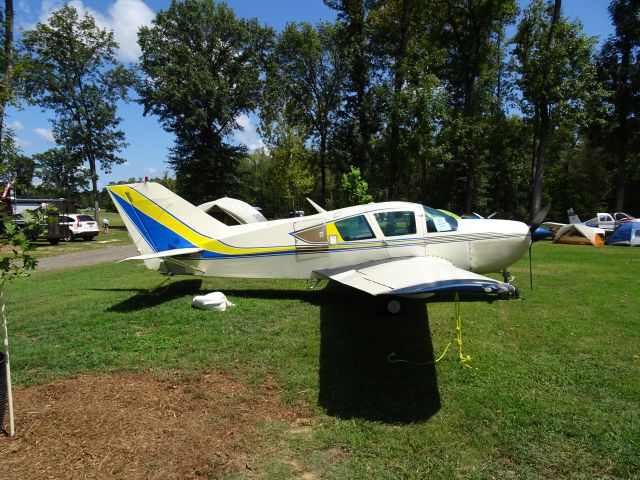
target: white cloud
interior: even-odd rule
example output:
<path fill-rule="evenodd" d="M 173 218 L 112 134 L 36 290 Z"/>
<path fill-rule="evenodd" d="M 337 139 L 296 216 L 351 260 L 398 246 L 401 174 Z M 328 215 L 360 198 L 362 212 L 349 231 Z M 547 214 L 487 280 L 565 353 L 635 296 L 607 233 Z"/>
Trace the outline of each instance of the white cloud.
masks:
<path fill-rule="evenodd" d="M 156 14 L 141 0 L 118 0 L 110 7 L 109 12 L 111 16 L 111 23 L 113 27 L 115 39 L 120 44 L 120 56 L 122 60 L 136 62 L 141 54 L 140 48 L 137 42 L 137 33 L 140 27 L 150 25 Z"/>
<path fill-rule="evenodd" d="M 51 130 L 42 128 L 36 128 L 34 131 L 35 134 L 44 140 L 49 143 L 55 143 L 55 140 Z"/>
<path fill-rule="evenodd" d="M 14 131 L 19 131 L 24 129 L 24 126 L 20 121 L 16 120 L 12 122 L 8 122 L 7 127 L 13 130 Z"/>
<path fill-rule="evenodd" d="M 131 163 L 128 161 L 126 161 L 122 163 L 122 166 L 127 167 L 131 166 Z"/>
<path fill-rule="evenodd" d="M 16 138 L 15 140 L 16 146 L 17 146 L 21 149 L 29 147 L 33 145 L 33 141 L 32 143 L 31 141 L 26 139 Z"/>
<path fill-rule="evenodd" d="M 236 143 L 244 145 L 248 148 L 250 152 L 263 148 L 265 148 L 265 145 L 257 132 L 256 128 L 249 116 L 245 114 L 241 114 L 236 119 L 236 121 L 241 128 L 233 131 L 233 138 Z"/>
<path fill-rule="evenodd" d="M 41 7 L 40 22 L 46 22 L 53 12 L 67 3 L 75 8 L 81 17 L 88 13 L 94 18 L 98 27 L 104 29 L 112 30 L 116 41 L 119 45 L 118 55 L 120 60 L 127 62 L 137 62 L 141 52 L 137 42 L 137 30 L 142 26 L 151 24 L 155 14 L 146 4 L 143 0 L 116 0 L 108 9 L 108 13 L 104 14 L 83 4 L 83 0 L 73 0 L 66 2 L 59 0 L 43 0 Z"/>
<path fill-rule="evenodd" d="M 153 167 L 148 167 L 143 169 L 142 168 L 142 172 L 148 175 L 152 175 L 156 173 L 158 170 L 157 168 Z"/>

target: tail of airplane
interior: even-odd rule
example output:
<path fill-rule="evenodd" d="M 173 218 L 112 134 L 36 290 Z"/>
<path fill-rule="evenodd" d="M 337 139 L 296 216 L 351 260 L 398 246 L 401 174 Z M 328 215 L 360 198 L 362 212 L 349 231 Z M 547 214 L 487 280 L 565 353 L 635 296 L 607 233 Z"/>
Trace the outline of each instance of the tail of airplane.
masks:
<path fill-rule="evenodd" d="M 571 224 L 578 224 L 582 223 L 579 218 L 578 216 L 573 209 L 574 208 L 571 208 L 567 210 L 570 225 Z"/>
<path fill-rule="evenodd" d="M 107 186 L 109 193 L 128 231 L 140 254 L 153 254 L 159 252 L 172 251 L 176 253 L 184 249 L 195 250 L 204 248 L 206 244 L 223 235 L 228 227 L 158 183 L 146 182 L 143 183 Z"/>

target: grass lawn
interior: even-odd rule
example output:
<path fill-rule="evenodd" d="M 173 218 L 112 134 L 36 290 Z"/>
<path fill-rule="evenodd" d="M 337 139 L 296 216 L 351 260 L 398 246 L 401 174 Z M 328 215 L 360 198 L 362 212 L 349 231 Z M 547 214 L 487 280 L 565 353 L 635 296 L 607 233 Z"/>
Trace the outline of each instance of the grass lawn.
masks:
<path fill-rule="evenodd" d="M 534 291 L 529 291 L 527 257 L 511 268 L 524 299 L 518 301 L 462 304 L 464 353 L 472 355 L 471 368 L 462 368 L 453 345 L 439 364 L 426 363 L 442 352 L 454 335 L 454 304 L 407 302 L 401 316 L 382 315 L 379 303 L 367 295 L 333 285 L 310 292 L 305 281 L 174 278 L 161 285 L 162 277 L 135 264 L 112 264 L 61 271 L 38 272 L 7 287 L 14 383 L 24 386 L 48 382 L 84 373 L 143 371 L 173 372 L 188 382 L 213 369 L 231 373 L 236 380 L 254 390 L 271 377 L 279 395 L 288 405 L 305 411 L 314 421 L 307 435 L 287 436 L 288 424 L 267 421 L 246 435 L 246 441 L 253 441 L 252 470 L 225 471 L 228 478 L 295 478 L 300 468 L 327 479 L 472 478 L 640 478 L 640 248 L 563 246 L 542 242 L 534 245 Z M 193 294 L 221 289 L 237 305 L 223 313 L 190 309 Z"/>

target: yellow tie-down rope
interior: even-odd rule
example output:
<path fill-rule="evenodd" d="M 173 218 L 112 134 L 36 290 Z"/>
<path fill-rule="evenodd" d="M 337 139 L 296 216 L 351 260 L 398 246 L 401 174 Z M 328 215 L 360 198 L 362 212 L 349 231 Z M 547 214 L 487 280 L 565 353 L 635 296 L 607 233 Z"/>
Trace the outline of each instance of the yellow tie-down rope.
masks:
<path fill-rule="evenodd" d="M 460 307 L 459 294 L 456 292 L 454 296 L 455 304 L 455 340 L 458 346 L 459 352 L 459 360 L 462 366 L 466 368 L 473 368 L 469 364 L 472 358 L 470 355 L 463 354 L 462 347 L 462 336 L 461 329 L 462 325 Z M 392 352 L 387 359 L 389 363 L 405 363 L 417 365 L 426 365 L 438 363 L 446 354 L 452 342 L 451 340 L 445 348 L 441 355 L 433 361 L 425 362 L 417 362 L 404 359 L 396 359 L 396 352 Z"/>

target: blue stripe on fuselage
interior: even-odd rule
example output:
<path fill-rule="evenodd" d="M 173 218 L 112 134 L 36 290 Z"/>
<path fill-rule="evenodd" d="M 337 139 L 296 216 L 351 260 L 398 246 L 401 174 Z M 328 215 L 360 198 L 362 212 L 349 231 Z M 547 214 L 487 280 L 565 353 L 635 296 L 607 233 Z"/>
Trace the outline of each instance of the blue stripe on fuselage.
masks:
<path fill-rule="evenodd" d="M 196 246 L 192 243 L 133 206 L 118 195 L 114 194 L 113 196 L 118 202 L 134 225 L 139 232 L 155 251 L 161 251 L 182 248 L 190 248 Z"/>

